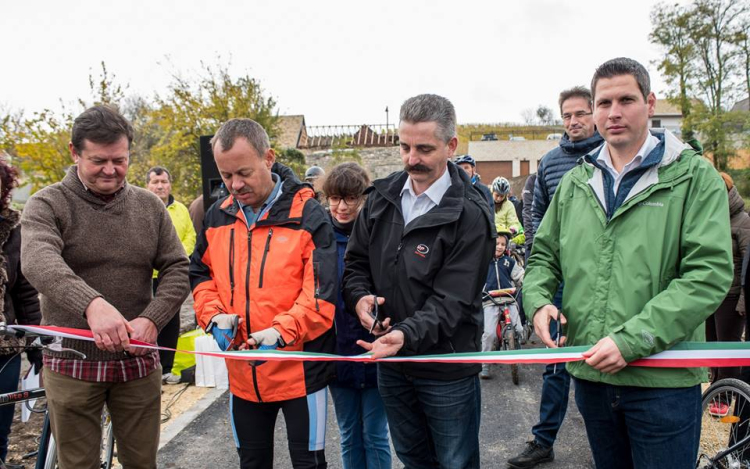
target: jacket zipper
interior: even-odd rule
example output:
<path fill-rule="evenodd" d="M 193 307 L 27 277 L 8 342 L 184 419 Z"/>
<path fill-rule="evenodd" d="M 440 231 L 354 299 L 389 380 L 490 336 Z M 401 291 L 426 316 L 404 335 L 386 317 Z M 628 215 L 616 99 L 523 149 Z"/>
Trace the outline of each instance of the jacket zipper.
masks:
<path fill-rule="evenodd" d="M 234 227 L 230 231 L 229 261 L 229 275 L 231 291 L 230 298 L 230 306 L 233 306 L 234 288 L 235 284 L 234 279 Z"/>
<path fill-rule="evenodd" d="M 396 256 L 394 264 L 397 265 L 399 265 L 398 264 L 400 253 L 403 247 L 403 240 L 401 240 L 397 248 Z"/>
<path fill-rule="evenodd" d="M 270 228 L 268 234 L 261 263 L 259 279 L 259 288 L 262 288 L 263 284 L 263 279 L 264 269 L 268 252 L 270 251 L 270 244 L 273 232 L 273 228 Z"/>
<path fill-rule="evenodd" d="M 320 310 L 318 300 L 318 298 L 320 294 L 320 288 L 318 270 L 318 263 L 313 263 L 314 282 L 315 286 L 315 294 L 314 292 L 315 299 L 316 311 L 319 312 Z"/>
<path fill-rule="evenodd" d="M 247 241 L 247 246 L 248 256 L 246 270 L 246 281 L 245 285 L 246 293 L 246 309 L 245 307 L 247 337 L 249 338 L 251 329 L 250 316 L 250 293 L 249 286 L 252 249 L 252 231 L 248 230 Z M 258 402 L 263 402 L 258 387 L 256 370 L 252 363 L 248 363 L 252 369 L 253 384 Z"/>

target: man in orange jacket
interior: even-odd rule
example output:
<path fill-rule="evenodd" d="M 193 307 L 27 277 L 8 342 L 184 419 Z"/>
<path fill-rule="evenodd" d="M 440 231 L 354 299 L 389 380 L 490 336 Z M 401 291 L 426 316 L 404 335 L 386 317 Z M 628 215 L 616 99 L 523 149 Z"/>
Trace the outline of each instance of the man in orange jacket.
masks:
<path fill-rule="evenodd" d="M 266 131 L 251 119 L 232 119 L 221 126 L 211 142 L 217 167 L 230 195 L 218 201 L 208 210 L 191 260 L 190 275 L 198 323 L 212 334 L 222 349 L 264 347 L 281 348 L 285 350 L 333 353 L 335 348 L 333 321 L 337 291 L 337 255 L 333 230 L 323 208 L 315 199 L 312 187 L 298 180 L 290 169 L 276 162 Z M 333 363 L 313 362 L 267 362 L 259 364 L 236 360 L 227 360 L 230 380 L 230 418 L 242 468 L 272 468 L 274 424 L 279 410 L 284 413 L 288 433 L 290 454 L 295 467 L 326 467 L 324 452 L 327 396 L 326 388 L 334 373 Z"/>

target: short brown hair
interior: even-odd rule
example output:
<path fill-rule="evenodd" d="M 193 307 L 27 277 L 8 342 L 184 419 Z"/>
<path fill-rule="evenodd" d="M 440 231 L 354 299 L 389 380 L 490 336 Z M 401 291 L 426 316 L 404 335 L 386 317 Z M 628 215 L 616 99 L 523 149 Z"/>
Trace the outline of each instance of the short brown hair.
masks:
<path fill-rule="evenodd" d="M 169 182 L 171 183 L 172 181 L 171 173 L 165 168 L 161 166 L 156 166 L 151 168 L 147 171 L 146 178 L 146 184 L 150 183 L 150 177 L 152 173 L 157 175 L 158 176 L 159 176 L 166 173 Z"/>
<path fill-rule="evenodd" d="M 370 179 L 365 169 L 353 162 L 347 162 L 335 166 L 328 174 L 324 182 L 322 189 L 326 196 L 339 196 L 343 197 L 350 196 L 361 196 L 370 185 Z"/>
<path fill-rule="evenodd" d="M 564 102 L 571 98 L 577 97 L 584 99 L 588 102 L 590 109 L 593 109 L 592 100 L 592 95 L 589 89 L 583 86 L 578 86 L 565 90 L 560 93 L 559 100 L 560 112 L 562 116 L 562 106 Z"/>
<path fill-rule="evenodd" d="M 2 188 L 0 192 L 0 209 L 6 209 L 9 205 L 13 188 L 17 186 L 18 180 L 18 172 L 12 165 L 11 167 L 5 158 L 0 157 L 0 180 L 2 183 Z"/>
<path fill-rule="evenodd" d="M 88 140 L 94 143 L 107 145 L 115 143 L 124 136 L 128 138 L 128 149 L 131 146 L 134 135 L 133 127 L 123 115 L 115 108 L 108 105 L 97 105 L 86 110 L 75 119 L 72 131 L 71 142 L 76 152 L 80 154 L 84 146 L 84 140 Z"/>

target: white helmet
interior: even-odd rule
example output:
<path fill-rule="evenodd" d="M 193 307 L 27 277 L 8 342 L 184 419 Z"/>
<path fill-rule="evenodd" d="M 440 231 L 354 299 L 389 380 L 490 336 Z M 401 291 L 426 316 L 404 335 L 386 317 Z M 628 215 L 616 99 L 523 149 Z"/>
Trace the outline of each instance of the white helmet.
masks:
<path fill-rule="evenodd" d="M 497 177 L 493 180 L 492 187 L 492 191 L 499 195 L 507 195 L 510 191 L 510 183 L 506 178 L 502 177 Z"/>

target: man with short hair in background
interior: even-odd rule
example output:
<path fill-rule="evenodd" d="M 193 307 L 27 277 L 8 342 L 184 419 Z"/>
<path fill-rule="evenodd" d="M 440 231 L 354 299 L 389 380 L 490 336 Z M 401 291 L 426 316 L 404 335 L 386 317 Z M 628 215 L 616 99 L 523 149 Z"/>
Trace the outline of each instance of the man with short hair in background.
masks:
<path fill-rule="evenodd" d="M 479 351 L 483 324 L 481 293 L 494 249 L 496 235 L 488 204 L 472 186 L 469 176 L 450 161 L 457 146 L 455 109 L 448 99 L 434 95 L 420 95 L 406 100 L 401 107 L 399 132 L 400 150 L 405 170 L 376 181 L 357 219 L 347 248 L 344 281 L 344 293 L 348 308 L 356 312 L 363 326 L 381 336 L 372 343 L 357 341 L 359 345 L 373 352 L 373 357 L 447 354 Z M 395 451 L 407 468 L 479 468 L 479 435 L 481 396 L 478 376 L 480 364 L 378 363 L 378 385 L 384 403 Z M 376 301 L 379 323 L 373 320 Z"/>
<path fill-rule="evenodd" d="M 563 176 L 578 164 L 580 158 L 603 144 L 603 139 L 596 130 L 594 123 L 591 92 L 581 85 L 561 92 L 559 98 L 559 105 L 565 131 L 558 147 L 548 152 L 540 161 L 534 185 L 530 210 L 532 223 L 526 229 L 526 240 L 533 240 L 536 232 Z M 526 469 L 554 459 L 553 445 L 566 413 L 569 398 L 570 378 L 564 366 L 551 364 L 545 367 L 540 403 L 540 419 L 532 429 L 534 439 L 528 442 L 526 448 L 517 456 L 507 461 L 511 467 L 517 469 Z M 554 299 L 555 306 L 562 309 L 562 286 Z M 556 332 L 557 322 L 552 322 L 550 326 L 553 337 Z"/>
<path fill-rule="evenodd" d="M 472 185 L 484 196 L 488 203 L 490 208 L 490 213 L 494 213 L 494 200 L 490 189 L 480 181 L 480 177 L 476 170 L 476 163 L 474 159 L 471 155 L 466 154 L 455 158 L 455 164 L 464 170 L 469 175 Z"/>
<path fill-rule="evenodd" d="M 557 347 L 550 333 L 550 323 L 557 319 L 565 326 L 560 345 L 594 345 L 583 354 L 584 360 L 565 365 L 575 380 L 575 399 L 584 421 L 597 468 L 655 467 L 680 469 L 695 466 L 701 430 L 701 383 L 707 380 L 706 368 L 656 368 L 629 366 L 631 362 L 672 348 L 682 341 L 701 342 L 705 341 L 705 321 L 725 298 L 733 279 L 733 270 L 728 201 L 723 180 L 702 154 L 701 146 L 690 147 L 665 129 L 649 129 L 649 118 L 653 115 L 656 99 L 650 88 L 649 74 L 641 64 L 629 58 L 615 58 L 598 67 L 592 79 L 594 122 L 607 143 L 585 155 L 581 163 L 564 176 L 537 231 L 524 285 L 524 302 L 537 334 L 548 347 Z M 553 302 L 560 282 L 565 282 L 561 312 Z"/>
<path fill-rule="evenodd" d="M 195 246 L 196 234 L 188 209 L 171 195 L 171 175 L 167 169 L 160 166 L 155 166 L 148 170 L 146 176 L 147 189 L 159 197 L 165 205 L 187 256 L 191 255 Z M 167 325 L 160 331 L 157 341 L 158 345 L 172 349 L 176 349 L 180 330 L 180 308 Z M 175 352 L 168 350 L 159 350 L 160 359 L 162 366 L 162 380 L 164 384 L 176 384 L 180 382 L 180 376 L 172 374 Z M 153 290 L 155 296 L 159 283 L 158 271 L 154 271 Z"/>
<path fill-rule="evenodd" d="M 155 344 L 159 331 L 169 322 L 188 294 L 188 260 L 164 204 L 154 194 L 126 182 L 133 132 L 131 124 L 114 108 L 100 104 L 87 110 L 75 119 L 69 149 L 75 164 L 69 168 L 63 180 L 37 192 L 26 203 L 22 216 L 22 262 L 24 274 L 40 293 L 43 324 L 47 325 L 91 330 L 95 342 L 64 338 L 62 346 L 83 353 L 85 357 L 69 352 L 44 351 L 44 378 L 52 430 L 56 442 L 60 469 L 96 469 L 100 468 L 101 416 L 105 403 L 111 416 L 119 461 L 126 468 L 155 469 L 161 416 L 161 369 L 156 351 L 131 346 L 131 339 Z M 154 268 L 160 272 L 160 287 L 152 297 L 152 276 Z"/>

